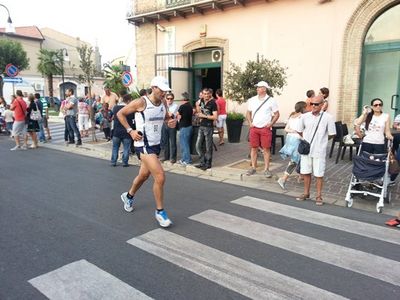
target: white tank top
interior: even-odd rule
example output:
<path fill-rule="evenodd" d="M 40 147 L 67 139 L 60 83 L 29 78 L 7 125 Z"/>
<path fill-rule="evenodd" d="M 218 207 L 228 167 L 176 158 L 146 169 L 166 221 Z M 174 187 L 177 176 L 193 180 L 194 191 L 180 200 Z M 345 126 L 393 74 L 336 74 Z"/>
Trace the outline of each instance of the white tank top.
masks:
<path fill-rule="evenodd" d="M 388 119 L 389 115 L 385 113 L 383 113 L 379 116 L 377 116 L 373 115 L 368 130 L 366 130 L 365 134 L 366 134 L 363 140 L 363 142 L 369 143 L 372 144 L 384 144 L 385 134 L 384 136 L 385 128 L 385 124 Z"/>
<path fill-rule="evenodd" d="M 150 101 L 148 97 L 144 96 L 146 103 L 145 108 L 143 112 L 136 112 L 135 115 L 136 130 L 143 132 L 143 138 L 139 141 L 134 141 L 134 146 L 139 147 L 159 145 L 161 140 L 161 129 L 165 119 L 166 111 L 165 105 L 161 101 L 160 105 L 156 106 Z"/>

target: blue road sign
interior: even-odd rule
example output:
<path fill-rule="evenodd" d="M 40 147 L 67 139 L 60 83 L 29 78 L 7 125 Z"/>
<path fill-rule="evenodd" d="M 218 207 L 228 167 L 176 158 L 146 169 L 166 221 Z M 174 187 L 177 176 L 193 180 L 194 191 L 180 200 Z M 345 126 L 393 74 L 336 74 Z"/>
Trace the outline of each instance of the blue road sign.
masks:
<path fill-rule="evenodd" d="M 132 84 L 133 78 L 130 72 L 125 71 L 122 75 L 122 82 L 125 87 L 127 87 Z"/>
<path fill-rule="evenodd" d="M 6 74 L 10 77 L 14 77 L 18 75 L 19 71 L 19 69 L 17 67 L 12 64 L 7 64 L 6 69 L 5 67 Z"/>
<path fill-rule="evenodd" d="M 4 82 L 15 83 L 22 83 L 23 81 L 22 77 L 4 77 L 3 80 Z"/>

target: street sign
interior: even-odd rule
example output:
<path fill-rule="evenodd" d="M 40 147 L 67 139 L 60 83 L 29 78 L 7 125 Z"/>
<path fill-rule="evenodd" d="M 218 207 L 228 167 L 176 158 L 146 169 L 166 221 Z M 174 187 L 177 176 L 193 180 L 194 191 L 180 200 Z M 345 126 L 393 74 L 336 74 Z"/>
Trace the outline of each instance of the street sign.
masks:
<path fill-rule="evenodd" d="M 12 64 L 7 64 L 5 70 L 6 74 L 10 77 L 14 77 L 18 75 L 19 71 L 19 69 L 15 66 Z"/>
<path fill-rule="evenodd" d="M 130 72 L 125 71 L 124 73 L 123 71 L 122 78 L 122 82 L 125 87 L 127 87 L 131 85 L 133 81 L 133 78 Z"/>
<path fill-rule="evenodd" d="M 3 80 L 4 82 L 15 83 L 22 83 L 23 81 L 22 77 L 4 77 Z"/>

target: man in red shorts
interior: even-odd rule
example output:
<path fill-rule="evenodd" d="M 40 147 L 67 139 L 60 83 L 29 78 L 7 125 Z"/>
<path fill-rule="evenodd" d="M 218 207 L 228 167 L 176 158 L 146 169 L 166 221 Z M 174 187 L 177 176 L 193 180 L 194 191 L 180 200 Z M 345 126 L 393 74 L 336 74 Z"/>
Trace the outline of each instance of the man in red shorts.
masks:
<path fill-rule="evenodd" d="M 249 176 L 256 173 L 257 161 L 257 152 L 259 147 L 263 148 L 264 164 L 264 175 L 268 178 L 273 177 L 269 170 L 270 156 L 270 151 L 272 139 L 272 126 L 277 121 L 280 116 L 276 100 L 269 96 L 267 92 L 270 88 L 267 82 L 261 81 L 255 85 L 257 89 L 257 95 L 248 100 L 248 108 L 246 118 L 250 128 L 249 139 L 251 150 L 251 168 L 245 173 Z"/>

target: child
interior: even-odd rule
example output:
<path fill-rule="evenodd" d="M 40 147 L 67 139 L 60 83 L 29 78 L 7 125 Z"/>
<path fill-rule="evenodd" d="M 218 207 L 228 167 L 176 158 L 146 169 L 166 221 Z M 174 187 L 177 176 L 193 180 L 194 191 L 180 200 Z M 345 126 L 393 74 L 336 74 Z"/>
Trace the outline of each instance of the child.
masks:
<path fill-rule="evenodd" d="M 295 104 L 295 111 L 291 113 L 291 114 L 285 128 L 285 132 L 287 132 L 285 144 L 280 151 L 281 157 L 284 159 L 288 157 L 291 159 L 282 177 L 278 179 L 277 183 L 279 184 L 282 189 L 285 189 L 285 185 L 287 180 L 289 176 L 296 168 L 297 164 L 299 164 L 300 158 L 298 151 L 297 151 L 301 136 L 297 132 L 298 124 L 300 120 L 302 114 L 306 112 L 306 102 L 300 101 Z"/>
<path fill-rule="evenodd" d="M 109 141 L 111 140 L 111 125 L 112 113 L 109 109 L 109 105 L 108 103 L 104 103 L 101 113 L 102 117 L 101 124 L 106 140 Z"/>
<path fill-rule="evenodd" d="M 14 120 L 13 115 L 13 111 L 10 110 L 10 105 L 6 105 L 6 110 L 4 112 L 4 116 L 6 124 L 6 129 L 8 134 L 11 135 L 12 131 L 13 124 Z"/>

